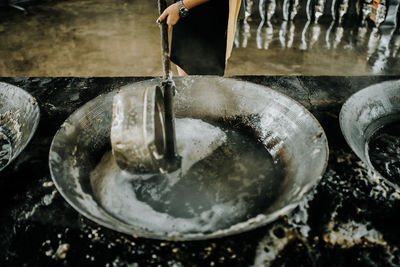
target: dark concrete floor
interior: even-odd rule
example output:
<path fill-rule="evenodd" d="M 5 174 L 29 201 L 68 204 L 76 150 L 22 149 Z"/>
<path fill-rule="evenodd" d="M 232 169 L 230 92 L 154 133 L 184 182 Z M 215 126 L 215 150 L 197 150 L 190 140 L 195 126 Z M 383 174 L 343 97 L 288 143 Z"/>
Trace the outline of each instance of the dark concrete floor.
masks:
<path fill-rule="evenodd" d="M 25 16 L 19 11 L 8 8 L 0 8 L 0 76 L 152 76 L 161 74 L 160 58 L 159 31 L 158 27 L 154 22 L 157 15 L 156 1 L 138 0 L 118 0 L 114 1 L 100 0 L 76 0 L 66 1 L 47 1 L 28 6 L 29 15 Z M 400 33 L 393 30 L 375 29 L 371 26 L 362 27 L 349 23 L 342 27 L 325 21 L 321 24 L 308 23 L 301 17 L 295 18 L 294 22 L 285 22 L 278 16 L 273 17 L 271 24 L 260 25 L 258 15 L 254 14 L 248 23 L 240 23 L 235 47 L 227 67 L 226 76 L 241 75 L 351 75 L 400 74 Z"/>

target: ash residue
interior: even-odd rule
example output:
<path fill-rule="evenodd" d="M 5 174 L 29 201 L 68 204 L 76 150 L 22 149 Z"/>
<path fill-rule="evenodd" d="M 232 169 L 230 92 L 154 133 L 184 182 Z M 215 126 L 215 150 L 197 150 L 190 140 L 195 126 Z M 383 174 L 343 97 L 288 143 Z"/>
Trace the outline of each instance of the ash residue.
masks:
<path fill-rule="evenodd" d="M 219 123 L 226 125 L 228 125 L 236 129 L 239 129 L 242 133 L 247 135 L 251 138 L 260 142 L 263 140 L 260 140 L 261 132 L 260 126 L 261 122 L 261 115 L 259 114 L 249 114 L 251 115 L 243 116 L 233 116 L 225 117 L 217 121 Z"/>

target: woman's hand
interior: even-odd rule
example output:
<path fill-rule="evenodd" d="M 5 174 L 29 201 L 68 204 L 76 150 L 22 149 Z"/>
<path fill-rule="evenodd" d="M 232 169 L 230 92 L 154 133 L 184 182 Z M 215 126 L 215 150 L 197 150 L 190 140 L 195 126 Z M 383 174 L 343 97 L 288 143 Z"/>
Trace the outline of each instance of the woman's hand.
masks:
<path fill-rule="evenodd" d="M 160 23 L 166 19 L 166 22 L 169 27 L 170 28 L 176 24 L 179 21 L 180 17 L 179 13 L 179 8 L 177 4 L 175 3 L 174 3 L 164 10 L 164 11 L 161 15 L 157 20 L 157 23 Z"/>

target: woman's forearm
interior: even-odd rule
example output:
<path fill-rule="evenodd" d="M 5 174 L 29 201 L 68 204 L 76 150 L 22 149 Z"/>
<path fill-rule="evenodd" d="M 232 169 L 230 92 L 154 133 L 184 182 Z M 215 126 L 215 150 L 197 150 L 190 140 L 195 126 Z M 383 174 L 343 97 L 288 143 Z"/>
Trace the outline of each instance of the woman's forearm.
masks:
<path fill-rule="evenodd" d="M 165 20 L 166 18 L 168 26 L 172 26 L 176 24 L 180 18 L 180 11 L 177 3 L 174 3 L 164 10 L 164 11 L 157 20 L 157 24 Z M 211 0 L 183 0 L 182 2 L 184 6 L 188 9 L 190 9 L 197 6 L 207 2 Z"/>
<path fill-rule="evenodd" d="M 190 9 L 194 7 L 202 4 L 211 0 L 183 0 L 182 2 L 184 6 L 188 9 Z"/>

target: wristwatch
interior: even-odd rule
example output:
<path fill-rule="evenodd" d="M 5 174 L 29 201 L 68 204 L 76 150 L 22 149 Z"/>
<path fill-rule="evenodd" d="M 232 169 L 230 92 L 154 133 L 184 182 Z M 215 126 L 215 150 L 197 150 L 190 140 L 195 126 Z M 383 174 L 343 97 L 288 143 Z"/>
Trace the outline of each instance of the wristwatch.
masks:
<path fill-rule="evenodd" d="M 179 16 L 182 18 L 184 18 L 188 16 L 189 15 L 189 11 L 184 5 L 182 1 L 183 0 L 177 2 L 177 3 L 179 10 Z"/>

